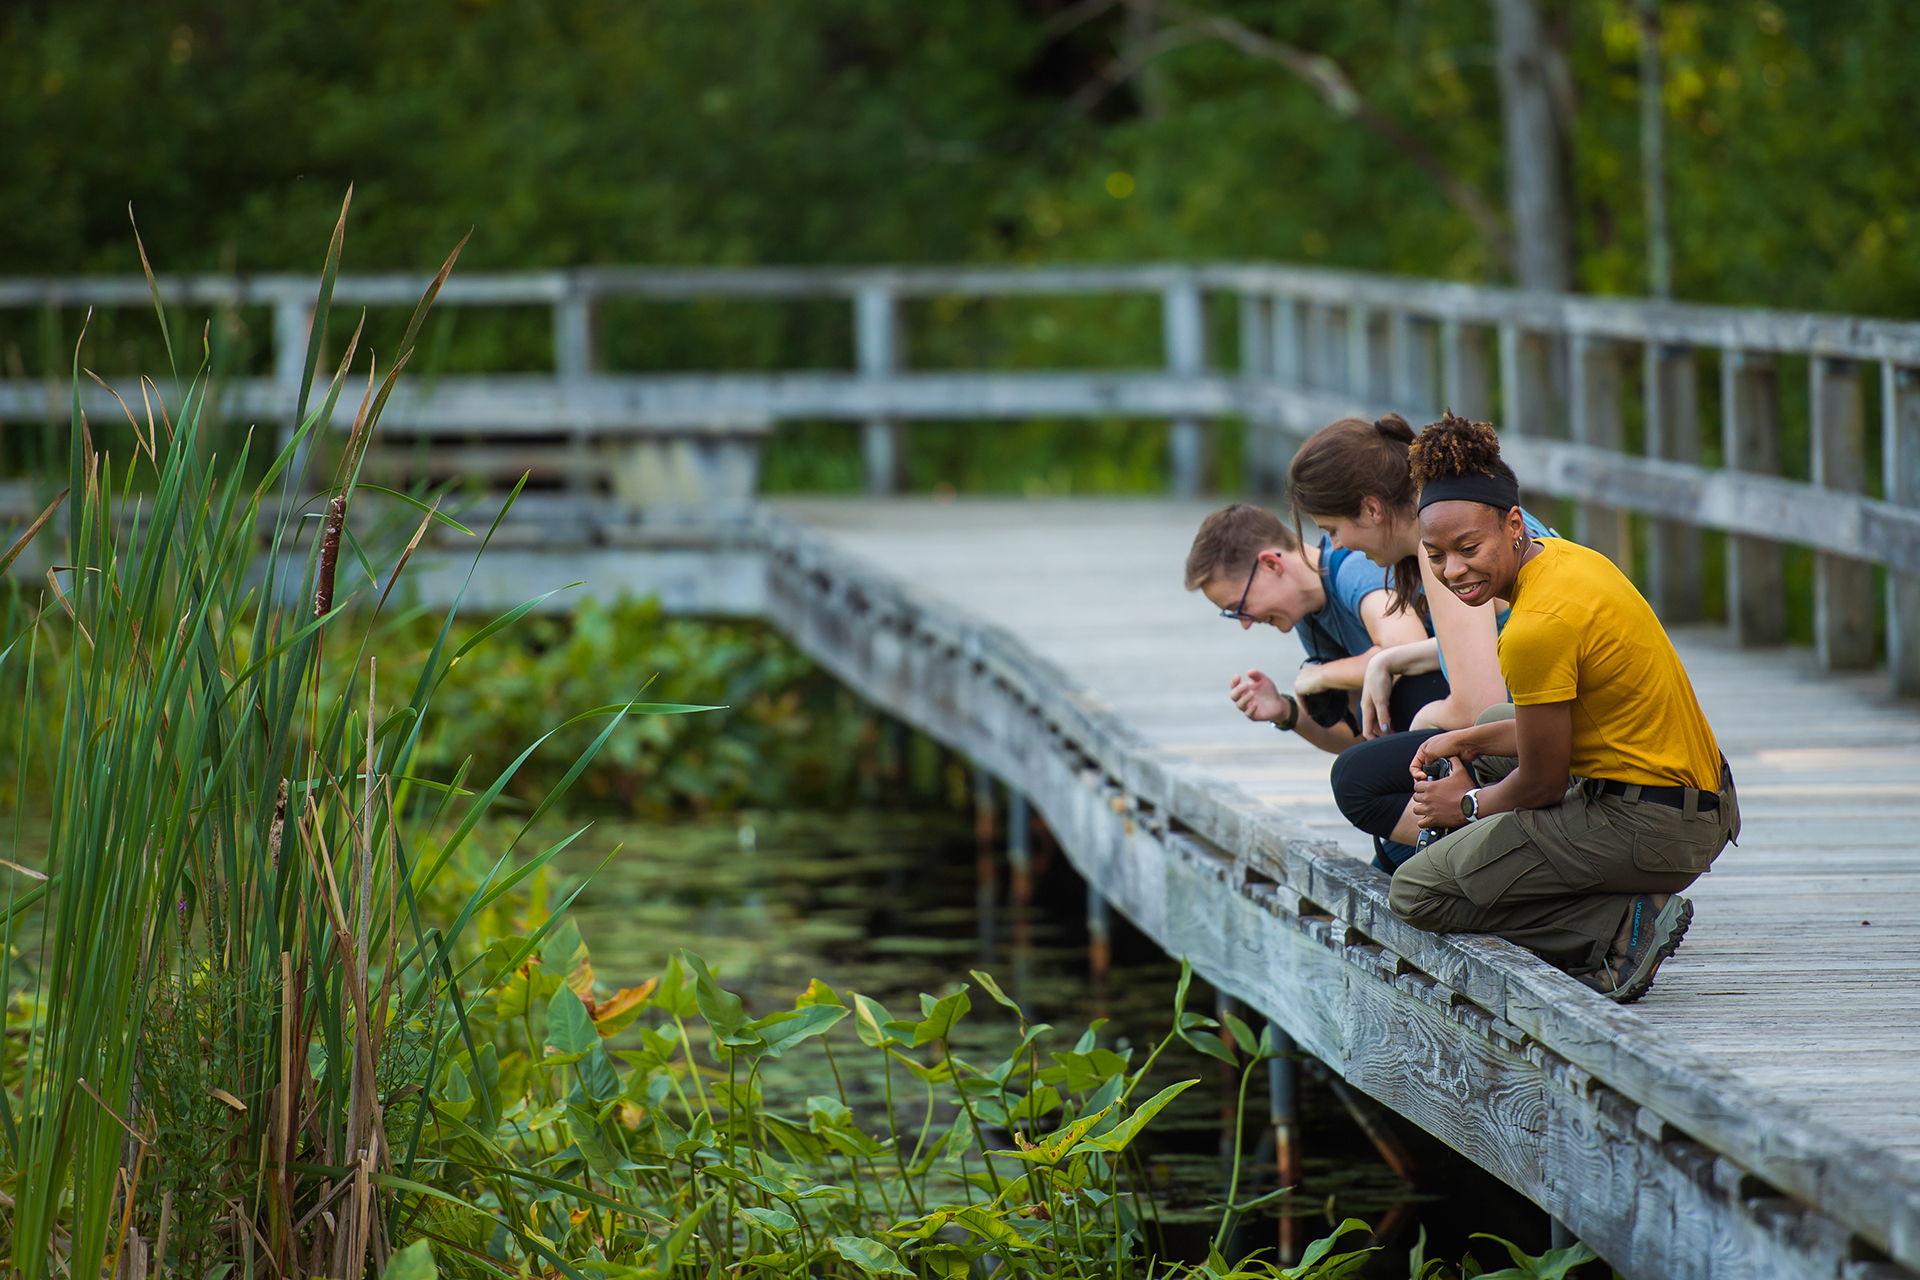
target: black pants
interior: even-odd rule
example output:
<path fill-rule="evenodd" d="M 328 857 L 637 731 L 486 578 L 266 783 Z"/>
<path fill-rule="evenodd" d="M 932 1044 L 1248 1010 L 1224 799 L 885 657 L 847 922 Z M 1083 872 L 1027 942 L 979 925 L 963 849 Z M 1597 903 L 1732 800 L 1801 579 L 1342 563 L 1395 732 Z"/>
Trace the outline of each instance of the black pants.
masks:
<path fill-rule="evenodd" d="M 1334 761 L 1330 776 L 1335 799 L 1344 816 L 1357 828 L 1373 836 L 1376 849 L 1375 866 L 1390 874 L 1415 854 L 1413 846 L 1394 842 L 1390 837 L 1413 795 L 1414 781 L 1409 769 L 1418 746 L 1442 730 L 1422 730 L 1410 732 L 1399 732 L 1351 746 Z"/>
<path fill-rule="evenodd" d="M 1394 684 L 1389 701 L 1390 728 L 1394 734 L 1405 732 L 1420 709 L 1429 703 L 1443 699 L 1449 695 L 1450 687 L 1445 677 L 1437 671 L 1411 676 L 1402 677 Z M 1359 719 L 1357 709 L 1348 712 L 1346 723 L 1357 735 L 1359 731 Z"/>

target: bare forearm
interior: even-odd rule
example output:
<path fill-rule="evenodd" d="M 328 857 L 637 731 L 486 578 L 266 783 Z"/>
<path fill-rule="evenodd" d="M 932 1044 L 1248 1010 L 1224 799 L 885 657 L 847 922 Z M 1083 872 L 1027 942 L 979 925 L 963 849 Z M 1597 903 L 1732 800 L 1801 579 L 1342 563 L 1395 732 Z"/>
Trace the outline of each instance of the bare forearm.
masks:
<path fill-rule="evenodd" d="M 1362 653 L 1320 664 L 1317 668 L 1320 686 L 1324 688 L 1358 689 L 1363 686 L 1368 662 L 1379 649 L 1375 648 Z"/>

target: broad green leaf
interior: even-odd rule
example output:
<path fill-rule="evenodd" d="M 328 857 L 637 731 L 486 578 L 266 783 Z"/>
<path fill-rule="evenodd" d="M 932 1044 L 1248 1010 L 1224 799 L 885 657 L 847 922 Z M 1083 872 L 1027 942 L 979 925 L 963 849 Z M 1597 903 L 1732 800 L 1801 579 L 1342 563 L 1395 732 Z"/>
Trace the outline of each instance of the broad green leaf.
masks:
<path fill-rule="evenodd" d="M 833 988 L 816 978 L 811 980 L 809 988 L 796 999 L 795 1009 L 815 1005 L 829 1005 L 837 1007 L 844 1007 L 842 1001 Z"/>
<path fill-rule="evenodd" d="M 995 980 L 984 971 L 976 969 L 970 971 L 970 976 L 981 985 L 996 1002 L 1018 1014 L 1022 1012 L 1020 1006 L 1003 992 Z"/>
<path fill-rule="evenodd" d="M 935 1002 L 921 1022 L 915 1025 L 913 1031 L 915 1047 L 946 1038 L 955 1024 L 969 1011 L 971 1006 L 966 993 L 967 989 L 964 985 L 960 990 Z"/>
<path fill-rule="evenodd" d="M 742 1000 L 738 995 L 722 989 L 702 959 L 690 951 L 682 950 L 680 954 L 695 978 L 696 999 L 701 1014 L 717 1037 L 723 1041 L 736 1036 L 747 1023 Z"/>
<path fill-rule="evenodd" d="M 546 1044 L 549 1049 L 560 1054 L 582 1055 L 599 1046 L 600 1036 L 585 1005 L 570 987 L 561 986 L 551 1000 L 548 1010 L 548 1028 Z"/>
<path fill-rule="evenodd" d="M 437 1113 L 455 1120 L 464 1120 L 477 1101 L 459 1061 L 449 1061 L 442 1074 L 440 1086 L 434 1096 L 434 1105 Z"/>
<path fill-rule="evenodd" d="M 791 1214 L 778 1210 L 747 1206 L 740 1209 L 741 1214 L 765 1229 L 778 1233 L 790 1232 L 797 1229 L 797 1221 Z"/>
<path fill-rule="evenodd" d="M 1034 1244 L 1011 1225 L 998 1213 L 981 1206 L 971 1206 L 955 1214 L 953 1221 L 991 1243 L 1026 1249 L 1034 1248 Z M 1004 1209 L 1000 1212 L 1010 1212 Z"/>
<path fill-rule="evenodd" d="M 383 1274 L 383 1280 L 437 1280 L 437 1269 L 429 1242 L 425 1239 L 416 1241 L 392 1255 Z"/>
<path fill-rule="evenodd" d="M 953 1244 L 940 1243 L 925 1246 L 917 1251 L 916 1257 L 925 1263 L 932 1275 L 942 1280 L 965 1280 L 970 1263 L 969 1252 Z"/>
<path fill-rule="evenodd" d="M 1228 1011 L 1223 1017 L 1228 1029 L 1234 1037 L 1234 1046 L 1239 1052 L 1257 1056 L 1259 1040 L 1253 1035 L 1250 1027 L 1240 1018 Z"/>
<path fill-rule="evenodd" d="M 1582 1242 L 1535 1257 L 1508 1240 L 1488 1233 L 1474 1233 L 1472 1238 L 1489 1239 L 1504 1246 L 1514 1262 L 1514 1267 L 1481 1274 L 1481 1280 L 1564 1280 L 1569 1271 L 1597 1257 L 1592 1249 Z"/>
<path fill-rule="evenodd" d="M 862 1042 L 873 1049 L 889 1048 L 904 1043 L 883 1029 L 893 1020 L 891 1016 L 879 1002 L 855 992 L 852 996 L 857 1032 Z"/>
<path fill-rule="evenodd" d="M 1367 1232 L 1370 1236 L 1372 1230 L 1369 1225 L 1357 1219 L 1350 1218 L 1343 1221 L 1332 1233 L 1310 1244 L 1302 1254 L 1300 1262 L 1294 1267 L 1283 1272 L 1287 1280 L 1310 1280 L 1320 1274 L 1315 1269 L 1332 1250 L 1341 1237 L 1355 1231 Z"/>
<path fill-rule="evenodd" d="M 830 1238 L 828 1242 L 835 1252 L 868 1275 L 897 1275 L 912 1278 L 915 1274 L 904 1267 L 892 1249 L 880 1241 L 858 1236 L 842 1235 Z"/>
<path fill-rule="evenodd" d="M 1208 1031 L 1195 1029 L 1190 1031 L 1184 1030 L 1179 1033 L 1180 1038 L 1197 1050 L 1232 1066 L 1238 1065 L 1234 1052 L 1226 1046 L 1219 1037 Z"/>
<path fill-rule="evenodd" d="M 1148 1122 L 1176 1097 L 1199 1080 L 1188 1080 L 1166 1087 L 1139 1107 L 1126 1119 L 1105 1135 L 1087 1139 L 1080 1145 L 1081 1149 L 1091 1148 L 1117 1153 L 1124 1150 Z"/>
<path fill-rule="evenodd" d="M 847 1015 L 848 1011 L 838 1004 L 819 1003 L 805 1006 L 796 1010 L 779 1012 L 749 1024 L 745 1030 L 755 1033 L 764 1044 L 766 1056 L 777 1057 L 806 1039 L 823 1034 Z"/>

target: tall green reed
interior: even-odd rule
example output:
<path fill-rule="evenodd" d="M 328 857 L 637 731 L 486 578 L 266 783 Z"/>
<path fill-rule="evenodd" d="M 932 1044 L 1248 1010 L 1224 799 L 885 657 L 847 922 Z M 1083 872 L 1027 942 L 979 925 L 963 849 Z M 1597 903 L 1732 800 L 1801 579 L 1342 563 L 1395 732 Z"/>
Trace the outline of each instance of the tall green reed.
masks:
<path fill-rule="evenodd" d="M 450 925 L 429 928 L 416 909 L 415 886 L 432 882 L 540 743 L 534 743 L 486 788 L 427 784 L 411 771 L 436 686 L 454 661 L 532 608 L 532 602 L 451 648 L 452 609 L 412 689 L 382 690 L 366 649 L 410 555 L 434 520 L 460 527 L 428 502 L 390 494 L 420 516 L 411 541 L 384 548 L 356 509 L 359 464 L 427 313 L 459 254 L 457 247 L 422 299 L 382 380 L 368 356 L 365 388 L 334 477 L 311 499 L 304 469 L 360 361 L 358 330 L 312 408 L 303 390 L 292 437 L 250 481 L 252 438 L 229 460 L 210 455 L 210 345 L 191 374 L 154 294 L 174 378 L 143 384 L 143 403 L 126 412 L 140 445 L 129 459 L 95 451 L 74 362 L 68 527 L 62 559 L 3 661 L 32 666 L 60 627 L 72 648 L 50 706 L 18 716 L 23 733 L 45 726 L 17 757 L 49 778 L 45 857 L 37 872 L 11 873 L 0 983 L 37 1011 L 17 1107 L 0 1095 L 11 1216 L 8 1265 L 23 1277 L 161 1271 L 175 1221 L 212 1232 L 247 1271 L 356 1277 L 390 1251 L 392 1188 L 410 1170 L 440 1031 L 464 1017 L 453 960 L 466 921 L 567 843 L 512 863 L 513 846 Z M 543 817 L 625 714 L 695 708 L 619 702 L 576 716 L 605 726 L 527 819 Z M 347 225 L 344 205 L 326 258 L 303 385 L 313 389 Z M 209 1131 L 208 1156 L 189 1169 L 157 1146 L 165 1117 Z M 419 865 L 417 835 L 438 831 L 433 864 Z"/>

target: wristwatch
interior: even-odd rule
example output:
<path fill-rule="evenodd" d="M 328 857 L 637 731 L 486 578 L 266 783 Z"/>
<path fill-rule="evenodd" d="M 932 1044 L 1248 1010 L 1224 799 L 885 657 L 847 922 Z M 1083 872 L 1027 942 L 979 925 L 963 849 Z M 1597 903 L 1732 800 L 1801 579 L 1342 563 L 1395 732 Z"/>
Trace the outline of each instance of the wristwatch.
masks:
<path fill-rule="evenodd" d="M 1476 820 L 1478 816 L 1477 807 L 1478 788 L 1467 791 L 1462 797 L 1460 806 L 1463 817 L 1469 822 Z"/>
<path fill-rule="evenodd" d="M 1291 712 L 1289 720 L 1283 724 L 1277 721 L 1273 722 L 1277 730 L 1284 732 L 1293 730 L 1297 725 L 1300 712 L 1299 702 L 1292 694 L 1281 692 L 1280 696 L 1286 700 L 1290 708 Z"/>

